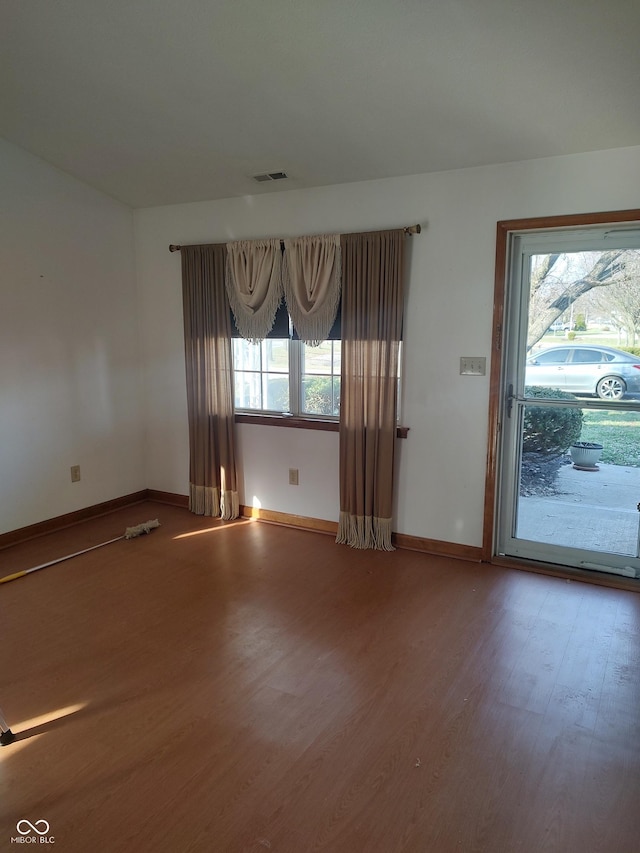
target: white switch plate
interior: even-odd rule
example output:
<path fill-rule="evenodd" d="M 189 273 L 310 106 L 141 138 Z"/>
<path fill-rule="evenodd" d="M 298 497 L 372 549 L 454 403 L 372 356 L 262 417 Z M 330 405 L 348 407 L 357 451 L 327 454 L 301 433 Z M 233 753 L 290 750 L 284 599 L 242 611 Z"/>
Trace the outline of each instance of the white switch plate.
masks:
<path fill-rule="evenodd" d="M 486 357 L 460 357 L 460 375 L 471 375 L 482 376 L 486 375 Z"/>

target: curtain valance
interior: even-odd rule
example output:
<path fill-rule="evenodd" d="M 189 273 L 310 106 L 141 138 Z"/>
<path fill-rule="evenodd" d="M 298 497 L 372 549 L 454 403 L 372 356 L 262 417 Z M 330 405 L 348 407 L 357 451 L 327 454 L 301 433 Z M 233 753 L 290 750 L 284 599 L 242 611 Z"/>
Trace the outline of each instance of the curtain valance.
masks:
<path fill-rule="evenodd" d="M 282 239 L 274 238 L 238 241 L 225 244 L 201 244 L 193 246 L 170 244 L 169 250 L 173 252 L 187 249 L 226 248 L 225 279 L 228 300 L 233 314 L 233 333 L 256 343 L 267 337 L 288 336 L 273 330 L 276 317 L 284 314 L 283 298 L 294 327 L 293 337 L 312 344 L 339 337 L 342 266 L 342 240 L 358 234 L 342 234 Z M 420 234 L 420 224 L 397 229 L 405 234 Z M 388 232 L 361 232 L 362 238 Z"/>
<path fill-rule="evenodd" d="M 264 339 L 271 331 L 283 296 L 298 337 L 309 344 L 317 345 L 327 338 L 335 319 L 340 299 L 341 281 L 341 252 L 339 235 L 323 235 L 283 240 L 238 241 L 227 244 L 226 287 L 236 326 L 241 336 L 255 342 Z"/>
<path fill-rule="evenodd" d="M 324 235 L 284 240 L 283 265 L 283 286 L 287 308 L 300 339 L 311 345 L 317 345 L 326 340 L 336 317 L 341 291 L 341 251 L 339 235 Z"/>
<path fill-rule="evenodd" d="M 242 336 L 256 343 L 265 338 L 273 326 L 276 313 L 283 296 L 282 281 L 282 252 L 279 238 L 253 241 L 239 241 L 226 244 L 227 253 L 226 266 L 226 287 L 229 303 L 232 309 L 237 327 Z"/>

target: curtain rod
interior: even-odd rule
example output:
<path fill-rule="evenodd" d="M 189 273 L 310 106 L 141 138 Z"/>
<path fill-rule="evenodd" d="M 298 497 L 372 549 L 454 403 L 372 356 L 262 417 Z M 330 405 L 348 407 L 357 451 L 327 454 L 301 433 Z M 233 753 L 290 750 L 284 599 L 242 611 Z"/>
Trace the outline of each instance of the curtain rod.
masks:
<path fill-rule="evenodd" d="M 422 229 L 420 224 L 415 224 L 417 225 L 408 226 L 403 229 L 405 234 L 410 235 L 416 234 L 420 234 Z M 182 245 L 174 244 L 169 244 L 169 251 L 172 252 L 180 251 L 183 247 Z M 284 246 L 284 242 L 285 241 L 281 240 L 281 246 Z M 365 233 L 371 233 L 369 232 L 362 232 Z M 195 245 L 201 245 L 200 243 Z M 186 246 L 183 248 L 187 248 Z"/>

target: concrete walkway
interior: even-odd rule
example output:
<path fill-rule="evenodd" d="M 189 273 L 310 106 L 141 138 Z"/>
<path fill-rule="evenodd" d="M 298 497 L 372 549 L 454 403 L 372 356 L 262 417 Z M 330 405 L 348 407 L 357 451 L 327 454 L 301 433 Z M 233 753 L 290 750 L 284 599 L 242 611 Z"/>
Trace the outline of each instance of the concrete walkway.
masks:
<path fill-rule="evenodd" d="M 520 497 L 517 532 L 518 538 L 558 545 L 633 556 L 638 555 L 640 513 L 637 506 L 640 501 L 640 469 L 600 463 L 596 472 L 575 470 L 572 465 L 565 465 L 558 472 L 557 486 L 559 495 Z"/>

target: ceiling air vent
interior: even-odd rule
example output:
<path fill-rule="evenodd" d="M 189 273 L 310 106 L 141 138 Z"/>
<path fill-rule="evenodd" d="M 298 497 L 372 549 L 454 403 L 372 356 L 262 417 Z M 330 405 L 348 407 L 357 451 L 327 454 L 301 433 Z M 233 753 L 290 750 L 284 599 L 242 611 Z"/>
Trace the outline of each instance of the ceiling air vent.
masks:
<path fill-rule="evenodd" d="M 280 171 L 278 172 L 267 173 L 255 175 L 254 174 L 253 179 L 257 182 L 264 182 L 281 180 L 289 178 L 285 172 Z"/>

